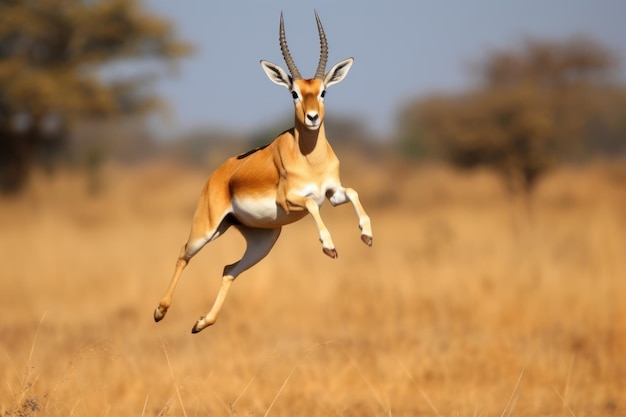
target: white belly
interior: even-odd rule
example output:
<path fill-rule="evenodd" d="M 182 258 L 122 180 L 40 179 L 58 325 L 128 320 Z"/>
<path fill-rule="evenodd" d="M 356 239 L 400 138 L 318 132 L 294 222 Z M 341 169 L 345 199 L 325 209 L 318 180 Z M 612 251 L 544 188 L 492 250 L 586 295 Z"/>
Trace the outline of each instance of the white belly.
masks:
<path fill-rule="evenodd" d="M 233 196 L 232 203 L 233 214 L 243 223 L 249 226 L 266 228 L 279 227 L 297 221 L 309 213 L 305 209 L 295 210 L 286 213 L 281 206 L 277 204 L 275 195 L 269 195 L 265 197 L 253 197 Z M 324 201 L 326 189 L 335 185 L 335 181 L 328 181 L 320 187 L 314 184 L 307 184 L 296 190 L 290 192 L 313 199 L 320 207 Z"/>
<path fill-rule="evenodd" d="M 276 202 L 275 198 L 260 198 L 234 197 L 232 200 L 232 207 L 233 213 L 237 219 L 247 226 L 266 228 L 272 228 L 281 226 L 298 220 L 306 215 L 307 211 L 300 211 L 287 214 Z"/>

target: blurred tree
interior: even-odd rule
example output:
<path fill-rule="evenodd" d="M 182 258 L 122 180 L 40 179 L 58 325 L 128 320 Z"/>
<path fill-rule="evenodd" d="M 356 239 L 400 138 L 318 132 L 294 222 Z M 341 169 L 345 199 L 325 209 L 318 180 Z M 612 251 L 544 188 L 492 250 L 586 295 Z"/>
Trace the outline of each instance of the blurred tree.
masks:
<path fill-rule="evenodd" d="M 190 52 L 190 46 L 177 39 L 170 24 L 165 20 L 148 14 L 139 0 L 1 0 L 0 5 L 0 192 L 16 192 L 23 186 L 33 165 L 39 162 L 49 163 L 52 152 L 62 146 L 76 122 L 82 120 L 94 120 L 121 115 L 141 114 L 158 106 L 158 100 L 146 89 L 151 77 L 145 73 L 123 78 L 113 76 L 110 67 L 114 64 L 143 60 L 172 62 Z"/>
<path fill-rule="evenodd" d="M 402 151 L 411 155 L 435 155 L 446 159 L 461 167 L 488 166 L 500 173 L 512 191 L 522 191 L 530 193 L 543 174 L 556 162 L 584 158 L 594 152 L 626 152 L 626 88 L 615 81 L 617 59 L 604 47 L 584 38 L 574 38 L 561 42 L 527 40 L 519 50 L 494 52 L 473 68 L 479 84 L 470 91 L 458 94 L 436 95 L 418 100 L 407 107 L 401 118 L 401 135 L 399 142 Z"/>

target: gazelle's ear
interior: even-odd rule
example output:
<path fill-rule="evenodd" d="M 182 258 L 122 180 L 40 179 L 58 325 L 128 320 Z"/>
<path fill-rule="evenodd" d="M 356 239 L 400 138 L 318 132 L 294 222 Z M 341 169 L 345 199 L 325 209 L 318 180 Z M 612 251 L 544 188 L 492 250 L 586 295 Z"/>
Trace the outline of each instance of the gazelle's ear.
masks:
<path fill-rule="evenodd" d="M 334 65 L 327 73 L 324 78 L 324 84 L 326 88 L 327 88 L 334 84 L 338 83 L 344 79 L 351 67 L 354 61 L 354 58 L 348 58 Z"/>
<path fill-rule="evenodd" d="M 277 84 L 285 87 L 289 90 L 293 89 L 292 88 L 292 78 L 279 66 L 268 61 L 262 60 L 260 62 L 263 69 L 271 81 Z"/>

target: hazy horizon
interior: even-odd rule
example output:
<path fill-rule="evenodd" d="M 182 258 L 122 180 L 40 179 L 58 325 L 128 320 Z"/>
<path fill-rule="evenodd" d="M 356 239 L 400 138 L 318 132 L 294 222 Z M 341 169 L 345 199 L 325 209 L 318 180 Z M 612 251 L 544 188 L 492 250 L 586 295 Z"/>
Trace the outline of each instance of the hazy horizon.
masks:
<path fill-rule="evenodd" d="M 449 2 L 421 2 L 397 1 L 378 3 L 316 1 L 309 4 L 297 4 L 283 0 L 265 4 L 255 1 L 213 3 L 196 0 L 179 3 L 163 0 L 147 0 L 149 10 L 172 21 L 179 36 L 195 46 L 195 54 L 183 60 L 173 74 L 168 73 L 154 85 L 159 95 L 169 103 L 172 117 L 162 124 L 161 130 L 180 132 L 210 127 L 245 132 L 269 126 L 287 117 L 292 110 L 290 97 L 285 89 L 270 82 L 258 63 L 263 58 L 285 67 L 278 44 L 278 23 L 281 10 L 284 14 L 287 37 L 292 54 L 304 77 L 312 76 L 319 56 L 319 43 L 312 9 L 318 9 L 330 44 L 328 66 L 352 55 L 356 62 L 345 80 L 329 90 L 326 103 L 329 114 L 361 119 L 367 129 L 380 136 L 392 136 L 397 110 L 407 101 L 428 93 L 463 89 L 472 81 L 467 68 L 492 50 L 518 46 L 525 38 L 562 39 L 572 36 L 590 36 L 618 55 L 622 63 L 620 74 L 625 80 L 626 32 L 623 22 L 626 11 L 626 3 L 615 1 L 558 0 L 545 3 L 536 0 L 513 3 L 483 0 L 467 3 L 460 0 Z"/>

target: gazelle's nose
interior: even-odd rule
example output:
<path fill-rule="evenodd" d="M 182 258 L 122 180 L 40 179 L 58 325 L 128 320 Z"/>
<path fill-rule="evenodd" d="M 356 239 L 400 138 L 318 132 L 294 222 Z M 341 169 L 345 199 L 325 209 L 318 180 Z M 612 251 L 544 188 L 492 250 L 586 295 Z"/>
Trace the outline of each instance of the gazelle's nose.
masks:
<path fill-rule="evenodd" d="M 313 123 L 316 123 L 319 118 L 319 114 L 316 112 L 308 112 L 306 116 L 309 121 Z"/>

